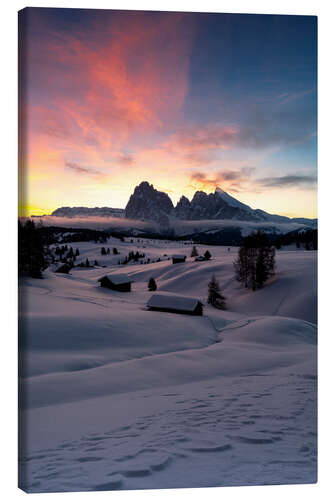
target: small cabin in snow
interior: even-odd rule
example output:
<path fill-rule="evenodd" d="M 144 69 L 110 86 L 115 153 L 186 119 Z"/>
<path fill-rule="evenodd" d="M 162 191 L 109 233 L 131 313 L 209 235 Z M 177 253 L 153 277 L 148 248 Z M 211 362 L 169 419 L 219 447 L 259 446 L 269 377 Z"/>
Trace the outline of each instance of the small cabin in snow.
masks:
<path fill-rule="evenodd" d="M 102 287 L 109 288 L 116 291 L 125 292 L 131 292 L 131 284 L 133 280 L 126 274 L 108 274 L 98 279 Z"/>
<path fill-rule="evenodd" d="M 151 296 L 147 303 L 147 307 L 151 310 L 156 311 L 169 312 L 194 315 L 203 315 L 203 306 L 202 302 L 195 298 L 171 294 L 164 294 L 158 293 Z"/>
<path fill-rule="evenodd" d="M 65 262 L 58 267 L 57 268 L 54 272 L 56 273 L 60 273 L 69 274 L 70 269 L 71 271 L 71 266 Z"/>
<path fill-rule="evenodd" d="M 175 255 L 172 255 L 172 262 L 173 264 L 185 262 L 186 260 L 186 255 L 177 254 L 173 254 Z"/>

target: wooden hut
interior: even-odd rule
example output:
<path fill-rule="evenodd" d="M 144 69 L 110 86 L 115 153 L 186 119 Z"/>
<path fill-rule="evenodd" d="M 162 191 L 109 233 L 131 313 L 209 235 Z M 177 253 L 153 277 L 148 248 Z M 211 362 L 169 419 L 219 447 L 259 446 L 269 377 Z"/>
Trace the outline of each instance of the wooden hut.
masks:
<path fill-rule="evenodd" d="M 182 263 L 186 261 L 186 255 L 179 254 L 176 254 L 172 255 L 172 262 L 173 264 Z"/>
<path fill-rule="evenodd" d="M 131 284 L 133 280 L 126 274 L 108 274 L 97 280 L 101 283 L 101 287 L 105 287 L 116 291 L 123 292 L 131 292 Z"/>
<path fill-rule="evenodd" d="M 195 298 L 178 295 L 163 293 L 159 293 L 157 294 L 153 294 L 147 302 L 147 306 L 149 310 L 175 313 L 195 315 L 203 315 L 203 305 L 201 301 Z"/>
<path fill-rule="evenodd" d="M 65 263 L 63 263 L 53 272 L 58 273 L 70 274 L 69 273 L 70 269 L 71 271 L 71 266 L 69 264 Z"/>

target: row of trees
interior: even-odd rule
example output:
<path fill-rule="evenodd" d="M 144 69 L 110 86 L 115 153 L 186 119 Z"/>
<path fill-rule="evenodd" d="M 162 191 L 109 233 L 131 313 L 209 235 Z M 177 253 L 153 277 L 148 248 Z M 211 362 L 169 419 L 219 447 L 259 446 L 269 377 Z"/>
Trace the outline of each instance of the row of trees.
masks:
<path fill-rule="evenodd" d="M 130 251 L 123 261 L 118 261 L 118 265 L 123 264 L 125 265 L 132 261 L 135 262 L 139 262 L 139 260 L 145 258 L 145 254 L 138 251 L 135 252 L 131 251 Z"/>
<path fill-rule="evenodd" d="M 193 246 L 192 249 L 191 253 L 191 257 L 195 257 L 194 258 L 199 256 L 199 253 L 196 246 Z M 210 250 L 206 250 L 203 256 L 205 259 L 206 260 L 210 260 L 211 258 L 212 257 L 210 252 L 208 251 Z"/>
<path fill-rule="evenodd" d="M 69 246 L 65 245 L 59 247 L 60 246 L 55 247 L 55 248 L 54 252 L 57 257 L 58 255 L 61 260 L 64 256 L 65 257 L 68 259 L 72 259 L 80 255 L 79 249 L 77 247 L 74 253 L 74 251 L 73 247 L 67 247 Z"/>
<path fill-rule="evenodd" d="M 301 231 L 293 231 L 289 233 L 280 235 L 274 242 L 274 246 L 279 249 L 284 246 L 295 244 L 297 248 L 303 248 L 306 250 L 318 250 L 318 229 L 306 229 Z"/>
<path fill-rule="evenodd" d="M 109 255 L 110 253 L 110 248 L 108 248 L 102 247 L 101 250 L 101 255 Z M 113 247 L 113 255 L 118 255 L 120 253 L 116 247 Z"/>

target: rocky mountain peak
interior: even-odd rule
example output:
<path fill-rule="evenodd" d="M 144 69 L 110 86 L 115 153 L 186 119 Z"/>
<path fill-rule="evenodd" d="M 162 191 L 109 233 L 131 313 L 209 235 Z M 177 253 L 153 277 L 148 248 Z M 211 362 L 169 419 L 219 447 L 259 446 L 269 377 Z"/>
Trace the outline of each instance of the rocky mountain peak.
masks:
<path fill-rule="evenodd" d="M 170 198 L 166 193 L 156 190 L 153 185 L 146 181 L 142 181 L 135 189 L 129 200 L 125 209 L 125 217 L 127 218 L 154 221 L 163 226 L 171 226 L 172 219 L 191 220 L 231 220 L 261 222 L 271 221 L 278 222 L 288 222 L 290 219 L 281 216 L 269 214 L 261 210 L 255 210 L 235 198 L 219 187 L 216 187 L 215 192 L 208 194 L 202 191 L 197 191 L 190 202 L 186 196 L 181 196 L 175 208 Z"/>
<path fill-rule="evenodd" d="M 175 208 L 175 214 L 177 218 L 182 219 L 188 219 L 190 211 L 190 206 L 191 206 L 190 202 L 188 198 L 182 195 L 177 204 Z"/>
<path fill-rule="evenodd" d="M 171 200 L 166 193 L 156 190 L 153 185 L 148 183 L 147 181 L 143 181 L 136 187 L 127 204 L 125 210 L 125 217 L 127 218 L 147 220 L 155 221 L 162 225 L 168 225 L 169 221 L 169 216 L 174 208 Z"/>

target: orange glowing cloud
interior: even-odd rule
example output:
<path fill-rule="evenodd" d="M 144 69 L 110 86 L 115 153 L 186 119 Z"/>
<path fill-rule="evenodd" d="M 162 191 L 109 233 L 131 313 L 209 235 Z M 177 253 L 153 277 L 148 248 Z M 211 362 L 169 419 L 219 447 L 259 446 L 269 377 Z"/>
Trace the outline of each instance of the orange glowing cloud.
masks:
<path fill-rule="evenodd" d="M 66 123 L 73 121 L 72 128 L 78 127 L 82 142 L 94 143 L 98 147 L 105 149 L 122 145 L 135 132 L 144 133 L 161 130 L 170 119 L 175 120 L 179 117 L 188 88 L 189 57 L 194 30 L 192 24 L 187 21 L 184 27 L 183 14 L 158 16 L 153 23 L 144 16 L 138 14 L 129 16 L 115 27 L 115 24 L 96 26 L 91 38 L 77 38 L 73 35 L 58 37 L 53 41 L 48 49 L 53 61 L 63 65 L 69 69 L 58 76 L 68 80 L 65 86 L 63 82 L 60 88 L 65 87 L 67 92 L 56 92 L 53 104 Z M 44 131 L 60 135 L 62 131 L 58 119 L 55 124 L 48 118 L 47 125 L 43 124 Z M 184 29 L 189 32 L 184 37 Z"/>
<path fill-rule="evenodd" d="M 48 212 L 62 205 L 109 206 L 124 207 L 135 186 L 143 180 L 151 181 L 158 189 L 169 192 L 175 203 L 183 193 L 190 196 L 198 189 L 212 191 L 217 184 L 230 191 L 253 192 L 261 188 L 270 189 L 279 182 L 288 187 L 296 178 L 289 173 L 281 179 L 270 180 L 271 166 L 267 159 L 279 145 L 288 143 L 290 132 L 289 127 L 276 128 L 274 120 L 267 122 L 265 109 L 246 122 L 243 118 L 243 107 L 240 113 L 227 113 L 228 106 L 223 104 L 224 95 L 222 77 L 219 70 L 220 52 L 214 64 L 210 56 L 216 41 L 202 50 L 202 34 L 208 36 L 207 25 L 204 32 L 196 14 L 117 11 L 92 11 L 89 15 L 76 12 L 67 18 L 64 13 L 62 22 L 52 13 L 37 9 L 29 21 L 30 31 L 23 51 L 29 61 L 26 71 L 21 70 L 22 92 L 20 107 L 20 119 L 24 137 L 20 142 L 20 165 L 23 170 L 21 204 Z M 222 113 L 212 113 L 207 89 L 217 87 L 219 94 L 210 96 Z M 260 182 L 251 176 L 251 166 L 266 168 Z M 288 96 L 279 94 L 282 102 Z M 212 87 L 206 85 L 211 78 Z"/>
<path fill-rule="evenodd" d="M 195 190 L 212 191 L 218 186 L 233 192 L 238 192 L 246 186 L 248 190 L 249 188 L 248 182 L 251 181 L 251 177 L 255 171 L 255 168 L 251 167 L 242 167 L 235 170 L 226 169 L 217 171 L 210 174 L 206 172 L 193 172 L 190 177 L 189 187 Z"/>
<path fill-rule="evenodd" d="M 91 25 L 88 32 L 57 32 L 50 30 L 43 46 L 31 47 L 36 57 L 30 64 L 31 72 L 26 100 L 21 102 L 21 114 L 25 116 L 25 146 L 20 152 L 20 163 L 25 173 L 25 203 L 31 206 L 30 199 L 36 204 L 54 207 L 61 204 L 69 181 L 73 194 L 69 197 L 78 199 L 90 188 L 104 190 L 104 184 L 121 186 L 125 168 L 128 173 L 127 182 L 136 182 L 137 176 L 133 171 L 133 167 L 145 177 L 142 163 L 137 161 L 137 153 L 151 147 L 151 139 L 156 135 L 156 140 L 178 121 L 182 121 L 182 107 L 188 91 L 189 61 L 195 29 L 194 23 L 187 17 L 185 22 L 183 14 L 166 14 L 154 16 L 153 20 L 141 13 L 131 13 L 115 20 L 111 18 Z M 51 187 L 46 188 L 44 180 L 46 174 Z M 45 189 L 48 193 L 49 202 L 46 198 Z"/>

